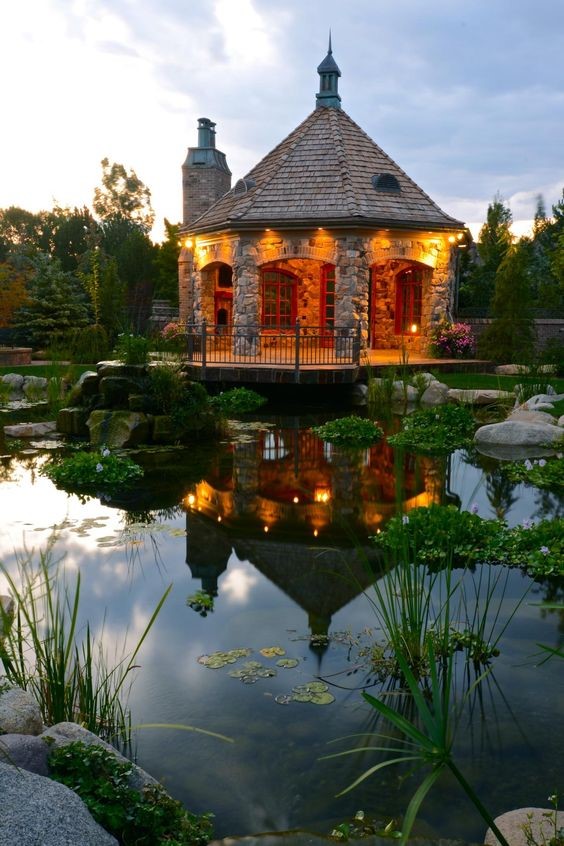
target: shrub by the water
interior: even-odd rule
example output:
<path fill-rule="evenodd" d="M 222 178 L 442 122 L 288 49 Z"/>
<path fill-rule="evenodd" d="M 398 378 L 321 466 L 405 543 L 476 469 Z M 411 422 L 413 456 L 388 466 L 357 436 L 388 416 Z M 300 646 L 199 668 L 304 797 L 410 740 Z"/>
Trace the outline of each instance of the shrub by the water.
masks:
<path fill-rule="evenodd" d="M 476 425 L 472 412 L 465 407 L 451 404 L 448 404 L 434 408 L 419 410 L 404 418 L 401 432 L 388 437 L 388 442 L 394 446 L 400 446 L 416 451 L 434 453 L 447 453 L 459 448 L 467 447 L 471 444 Z"/>
<path fill-rule="evenodd" d="M 123 846 L 204 846 L 210 841 L 212 834 L 212 815 L 208 813 L 199 815 L 188 812 L 180 803 L 169 796 L 161 785 L 149 785 L 138 791 L 128 786 L 128 778 L 133 769 L 132 764 L 121 761 L 110 751 L 100 746 L 90 745 L 77 741 L 54 750 L 49 757 L 50 774 L 53 778 L 75 791 L 85 803 L 95 820 L 104 828 L 116 837 Z"/>
<path fill-rule="evenodd" d="M 371 420 L 352 415 L 348 417 L 340 418 L 312 428 L 313 433 L 325 441 L 339 445 L 348 446 L 367 446 L 383 438 L 383 430 Z"/>
<path fill-rule="evenodd" d="M 128 486 L 143 476 L 143 469 L 128 457 L 112 454 L 106 447 L 99 452 L 92 452 L 81 450 L 69 456 L 45 465 L 40 472 L 50 478 L 56 486 L 65 490 L 88 491 L 96 491 Z"/>
<path fill-rule="evenodd" d="M 256 392 L 250 389 L 243 387 L 238 387 L 223 392 L 218 395 L 213 397 L 211 401 L 213 408 L 217 410 L 221 415 L 233 415 L 247 413 L 257 410 L 267 402 L 267 399 Z"/>
<path fill-rule="evenodd" d="M 522 462 L 512 462 L 502 466 L 502 471 L 511 481 L 520 482 L 559 492 L 564 491 L 564 460 L 561 456 L 547 459 L 526 460 Z"/>

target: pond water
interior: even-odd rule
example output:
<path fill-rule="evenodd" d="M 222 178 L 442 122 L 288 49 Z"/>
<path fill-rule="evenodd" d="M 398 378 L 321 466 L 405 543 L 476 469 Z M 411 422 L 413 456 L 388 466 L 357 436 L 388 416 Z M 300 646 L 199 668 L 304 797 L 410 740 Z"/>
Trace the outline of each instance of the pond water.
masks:
<path fill-rule="evenodd" d="M 137 761 L 192 810 L 214 812 L 216 836 L 302 828 L 325 833 L 360 809 L 384 821 L 400 817 L 419 780 L 391 767 L 339 798 L 335 796 L 378 759 L 374 752 L 326 760 L 322 756 L 366 743 L 369 734 L 384 729 L 359 693 L 364 688 L 379 692 L 362 652 L 378 635 L 371 584 L 381 577 L 381 564 L 369 540 L 397 510 L 398 492 L 404 508 L 447 501 L 464 510 L 476 504 L 482 517 L 504 516 L 510 524 L 562 514 L 562 501 L 533 488 L 504 482 L 494 460 L 458 452 L 445 459 L 408 456 L 400 460 L 385 443 L 352 455 L 325 445 L 309 429 L 322 418 L 303 410 L 300 416 L 264 415 L 251 422 L 235 423 L 221 444 L 201 444 L 182 450 L 146 452 L 141 458 L 147 475 L 136 491 L 120 498 L 101 496 L 83 499 L 57 490 L 38 470 L 49 457 L 49 443 L 38 443 L 17 457 L 3 456 L 0 465 L 0 560 L 10 567 L 24 550 L 41 549 L 56 531 L 56 549 L 70 578 L 80 570 L 82 577 L 81 618 L 100 631 L 110 652 L 140 635 L 166 586 L 174 587 L 143 648 L 130 700 L 133 724 L 191 725 L 230 737 L 233 743 L 175 728 L 140 728 L 133 733 Z M 537 643 L 560 646 L 564 639 L 564 615 L 538 607 L 542 599 L 562 597 L 562 584 L 545 581 L 534 585 L 518 570 L 494 573 L 501 576 L 495 606 L 498 631 L 521 603 L 503 636 L 489 677 L 468 701 L 456 733 L 455 752 L 460 767 L 494 815 L 519 806 L 547 806 L 547 796 L 563 784 L 564 736 L 564 665 L 555 660 L 539 666 Z M 452 779 L 445 775 L 423 804 L 416 830 L 422 834 L 482 841 L 484 824 Z M 295 686 L 322 679 L 336 700 L 325 706 L 286 700 Z M 198 661 L 201 656 L 237 648 L 251 650 L 233 664 L 211 668 Z M 277 674 L 244 681 L 228 674 L 253 660 Z M 215 596 L 213 611 L 202 617 L 186 600 L 202 588 Z M 281 656 L 267 652 L 277 646 L 291 666 L 276 666 Z M 470 596 L 480 574 L 466 574 Z M 361 737 L 330 743 L 353 734 Z"/>

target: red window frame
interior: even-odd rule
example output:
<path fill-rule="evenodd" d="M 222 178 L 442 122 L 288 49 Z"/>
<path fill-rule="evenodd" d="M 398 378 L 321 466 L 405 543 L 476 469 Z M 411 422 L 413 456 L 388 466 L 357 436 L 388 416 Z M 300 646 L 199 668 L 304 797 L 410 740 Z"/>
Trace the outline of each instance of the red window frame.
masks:
<path fill-rule="evenodd" d="M 422 268 L 416 267 L 408 267 L 396 275 L 395 334 L 419 334 L 421 328 L 422 308 L 423 274 Z"/>
<path fill-rule="evenodd" d="M 281 327 L 289 328 L 295 325 L 297 313 L 297 278 L 294 274 L 276 267 L 264 267 L 262 271 L 262 324 L 266 327 L 272 328 Z"/>

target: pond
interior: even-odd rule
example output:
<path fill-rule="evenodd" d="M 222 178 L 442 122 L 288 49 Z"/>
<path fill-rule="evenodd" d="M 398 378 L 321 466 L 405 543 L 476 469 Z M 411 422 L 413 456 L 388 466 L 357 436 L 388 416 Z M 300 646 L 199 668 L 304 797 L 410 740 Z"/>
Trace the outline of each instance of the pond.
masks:
<path fill-rule="evenodd" d="M 40 441 L 16 456 L 3 456 L 0 466 L 0 560 L 12 568 L 18 553 L 42 549 L 56 532 L 55 554 L 62 555 L 68 576 L 82 572 L 81 618 L 100 632 L 110 653 L 139 636 L 168 584 L 174 587 L 141 652 L 130 700 L 133 725 L 167 724 L 133 731 L 136 760 L 194 812 L 213 811 L 216 837 L 298 828 L 325 833 L 360 809 L 383 821 L 400 818 L 419 779 L 389 767 L 339 798 L 335 796 L 380 759 L 373 752 L 323 760 L 330 753 L 378 741 L 368 735 L 384 729 L 360 692 L 380 690 L 363 653 L 378 636 L 378 623 L 371 605 L 374 581 L 382 579 L 382 564 L 370 540 L 396 511 L 399 496 L 405 510 L 434 502 L 451 503 L 464 511 L 476 506 L 482 517 L 504 516 L 510 525 L 562 515 L 562 500 L 525 485 L 508 485 L 494 461 L 460 451 L 444 459 L 397 455 L 385 442 L 352 455 L 323 443 L 311 431 L 311 425 L 327 417 L 301 408 L 299 416 L 269 414 L 233 424 L 221 443 L 147 452 L 141 457 L 147 476 L 134 492 L 120 497 L 81 498 L 60 491 L 38 471 L 49 458 L 50 443 Z M 533 582 L 520 571 L 492 568 L 492 578 L 499 578 L 490 626 L 499 632 L 509 620 L 487 680 L 469 697 L 456 733 L 455 754 L 459 766 L 494 815 L 521 806 L 547 806 L 547 795 L 563 785 L 564 736 L 561 720 L 564 704 L 564 666 L 556 660 L 541 665 L 537 643 L 560 646 L 564 639 L 564 614 L 539 607 L 544 598 L 562 598 L 562 582 Z M 422 835 L 482 842 L 484 824 L 453 780 L 445 775 L 424 803 L 415 830 Z M 320 703 L 291 699 L 294 688 L 320 679 L 328 688 Z M 187 601 L 201 589 L 214 596 L 213 610 L 201 615 Z M 230 664 L 201 657 L 236 649 L 248 650 Z M 469 597 L 479 591 L 479 570 L 464 575 Z M 181 724 L 227 735 L 233 743 L 181 729 Z M 252 660 L 260 664 L 235 675 Z"/>

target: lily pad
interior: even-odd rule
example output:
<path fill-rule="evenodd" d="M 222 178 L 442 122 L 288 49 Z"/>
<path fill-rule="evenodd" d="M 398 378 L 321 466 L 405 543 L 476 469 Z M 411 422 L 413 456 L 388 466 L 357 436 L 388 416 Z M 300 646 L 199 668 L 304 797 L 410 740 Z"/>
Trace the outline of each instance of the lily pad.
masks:
<path fill-rule="evenodd" d="M 292 701 L 293 697 L 289 694 L 280 694 L 275 697 L 275 701 L 277 704 L 284 705 L 289 705 Z"/>
<path fill-rule="evenodd" d="M 281 658 L 276 662 L 276 666 L 287 669 L 293 668 L 299 665 L 299 660 L 288 658 Z"/>
<path fill-rule="evenodd" d="M 267 678 L 276 676 L 277 674 L 276 670 L 272 668 L 268 668 L 264 667 L 265 668 L 258 669 L 256 673 L 258 677 L 263 678 Z"/>
<path fill-rule="evenodd" d="M 267 647 L 261 649 L 260 652 L 264 657 L 271 658 L 278 656 L 282 656 L 286 654 L 285 650 L 281 647 L 277 646 Z"/>
<path fill-rule="evenodd" d="M 321 693 L 326 691 L 329 689 L 327 684 L 319 681 L 312 681 L 307 684 L 308 690 L 315 693 Z"/>
<path fill-rule="evenodd" d="M 312 704 L 317 705 L 326 705 L 330 704 L 335 701 L 335 697 L 328 692 L 320 692 L 312 695 L 310 700 Z"/>
<path fill-rule="evenodd" d="M 298 702 L 311 702 L 313 694 L 305 692 L 303 693 L 294 693 L 292 696 L 292 700 Z"/>

